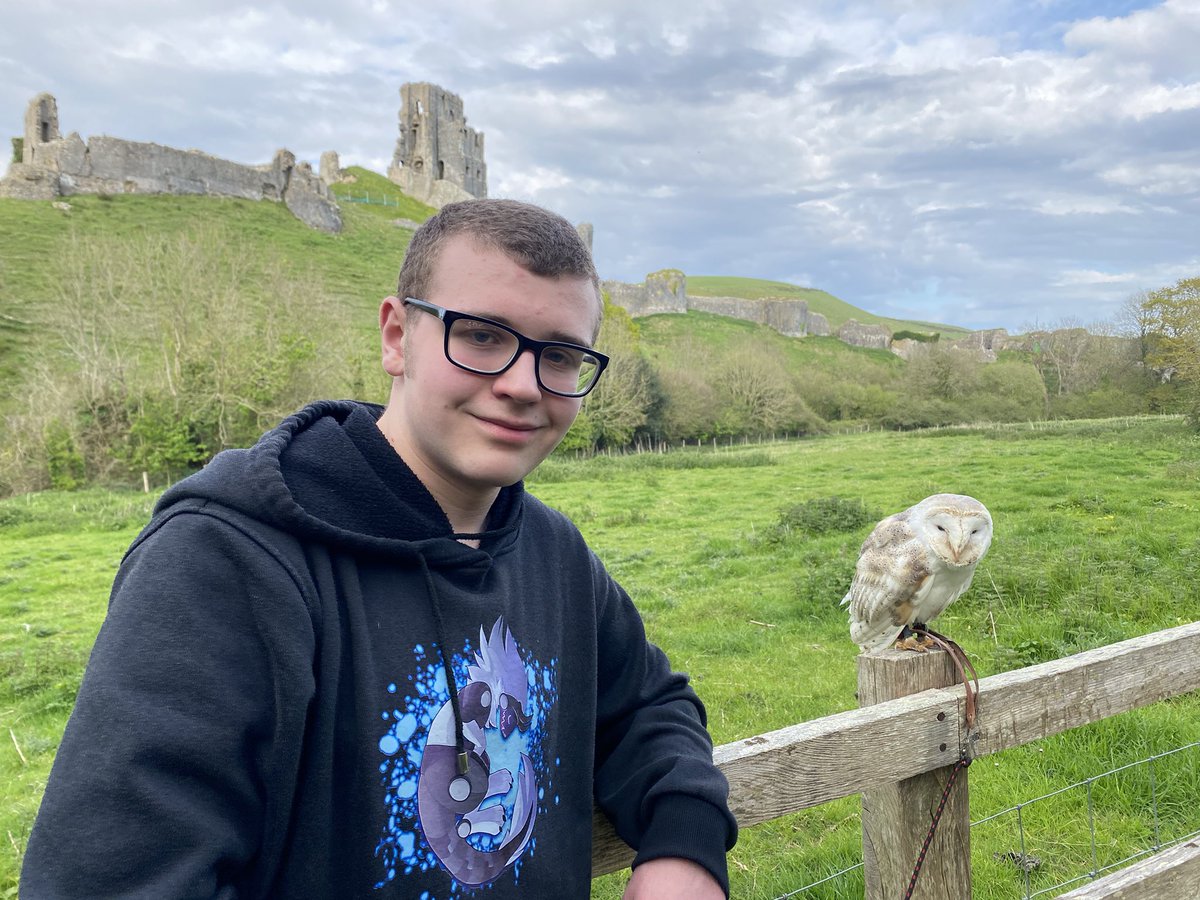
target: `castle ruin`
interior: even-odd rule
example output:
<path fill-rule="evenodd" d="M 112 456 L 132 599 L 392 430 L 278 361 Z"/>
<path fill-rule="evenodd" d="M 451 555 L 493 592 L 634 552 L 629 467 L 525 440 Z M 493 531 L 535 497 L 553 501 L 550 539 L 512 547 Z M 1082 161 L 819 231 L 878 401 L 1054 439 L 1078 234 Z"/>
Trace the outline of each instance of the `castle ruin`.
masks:
<path fill-rule="evenodd" d="M 616 281 L 603 281 L 602 286 L 613 303 L 622 307 L 633 317 L 667 313 L 680 314 L 695 310 L 739 319 L 768 326 L 788 337 L 827 336 L 832 332 L 825 315 L 810 310 L 805 300 L 767 297 L 758 299 L 688 296 L 686 275 L 677 269 L 667 269 L 647 275 L 643 284 L 632 284 Z"/>
<path fill-rule="evenodd" d="M 461 97 L 436 85 L 421 82 L 403 84 L 400 89 L 402 103 L 399 115 L 399 134 L 393 159 L 386 175 L 405 193 L 438 209 L 450 202 L 487 197 L 487 172 L 484 160 L 484 135 L 467 125 Z"/>
<path fill-rule="evenodd" d="M 296 161 L 295 156 L 285 149 L 278 150 L 272 162 L 258 166 L 235 163 L 195 150 L 186 150 L 104 136 L 92 136 L 86 143 L 77 133 L 61 136 L 56 99 L 49 92 L 37 95 L 27 107 L 21 161 L 12 163 L 6 176 L 0 180 L 0 197 L 27 199 L 49 199 L 76 194 L 192 194 L 283 202 L 297 218 L 314 228 L 338 233 L 342 226 L 340 211 L 327 186 L 313 173 L 310 164 Z"/>

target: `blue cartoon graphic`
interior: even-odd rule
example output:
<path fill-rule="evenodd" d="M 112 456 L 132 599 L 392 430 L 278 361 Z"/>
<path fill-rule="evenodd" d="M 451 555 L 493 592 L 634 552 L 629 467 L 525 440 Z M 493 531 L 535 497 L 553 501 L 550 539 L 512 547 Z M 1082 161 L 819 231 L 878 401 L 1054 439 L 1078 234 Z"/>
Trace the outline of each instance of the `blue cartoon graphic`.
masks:
<path fill-rule="evenodd" d="M 489 884 L 508 869 L 519 870 L 522 857 L 534 851 L 533 831 L 540 803 L 552 785 L 542 748 L 546 714 L 556 695 L 555 660 L 546 665 L 523 661 L 515 638 L 501 616 L 487 635 L 481 626 L 477 652 L 466 646 L 467 666 L 453 659 L 469 767 L 465 775 L 459 775 L 456 767 L 455 722 L 438 653 L 426 655 L 423 647 L 415 648 L 419 671 L 409 678 L 414 689 L 401 707 L 382 716 L 393 723 L 378 745 L 388 759 L 380 768 L 387 791 L 388 825 L 378 847 L 387 872 L 378 888 L 404 873 L 441 866 L 454 878 L 453 892 Z"/>

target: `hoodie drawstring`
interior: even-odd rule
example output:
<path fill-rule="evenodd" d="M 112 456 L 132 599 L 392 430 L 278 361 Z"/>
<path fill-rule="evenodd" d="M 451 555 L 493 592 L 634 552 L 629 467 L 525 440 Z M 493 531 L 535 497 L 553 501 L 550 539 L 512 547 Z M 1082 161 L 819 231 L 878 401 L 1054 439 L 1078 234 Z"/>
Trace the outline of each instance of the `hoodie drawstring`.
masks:
<path fill-rule="evenodd" d="M 425 579 L 435 626 L 439 649 L 449 693 L 455 725 L 455 734 L 458 775 L 466 776 L 469 767 L 468 754 L 465 747 L 462 717 L 458 693 L 450 656 L 447 649 L 439 596 L 430 569 L 424 556 L 418 550 L 415 554 L 419 560 Z"/>

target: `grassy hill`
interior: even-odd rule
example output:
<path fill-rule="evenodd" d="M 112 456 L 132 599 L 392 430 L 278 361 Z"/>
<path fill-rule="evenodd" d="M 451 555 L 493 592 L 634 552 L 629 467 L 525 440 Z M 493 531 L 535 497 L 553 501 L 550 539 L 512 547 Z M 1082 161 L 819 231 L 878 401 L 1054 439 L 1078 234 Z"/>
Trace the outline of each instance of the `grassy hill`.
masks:
<path fill-rule="evenodd" d="M 435 211 L 400 193 L 381 176 L 353 167 L 356 183 L 335 186 L 333 193 L 386 198 L 391 205 L 342 202 L 344 232 L 334 236 L 313 230 L 296 219 L 282 204 L 197 196 L 77 196 L 63 199 L 69 210 L 56 209 L 51 203 L 0 198 L 0 383 L 11 385 L 37 354 L 39 338 L 62 283 L 62 274 L 78 242 L 132 240 L 142 235 L 176 235 L 203 225 L 219 228 L 228 241 L 258 262 L 259 272 L 250 271 L 247 292 L 254 293 L 254 276 L 275 265 L 304 280 L 345 307 L 346 320 L 360 325 L 365 339 L 374 342 L 377 303 L 392 290 L 413 228 L 394 224 L 395 219 L 422 221 Z"/>
<path fill-rule="evenodd" d="M 861 382 L 869 382 L 888 377 L 905 363 L 891 351 L 852 346 L 832 337 L 807 337 L 802 340 L 785 337 L 767 326 L 699 311 L 690 311 L 684 315 L 662 314 L 637 319 L 642 347 L 652 360 L 657 360 L 685 342 L 689 342 L 710 357 L 750 339 L 765 348 L 777 350 L 787 359 L 790 370 L 809 372 L 818 369 L 830 376 Z"/>
<path fill-rule="evenodd" d="M 794 298 L 807 301 L 810 310 L 824 315 L 834 330 L 852 318 L 863 324 L 882 324 L 893 331 L 908 330 L 923 332 L 937 332 L 949 336 L 966 335 L 970 330 L 958 326 L 920 321 L 894 319 L 875 315 L 819 289 L 802 287 L 784 282 L 732 276 L 687 276 L 687 289 L 689 294 L 704 297 L 723 296 L 756 299 L 764 297 Z"/>
<path fill-rule="evenodd" d="M 46 327 L 46 312 L 55 302 L 63 264 L 69 260 L 73 243 L 98 239 L 118 241 L 147 234 L 167 235 L 183 232 L 205 223 L 220 228 L 230 241 L 266 265 L 274 263 L 311 280 L 313 284 L 345 305 L 348 320 L 361 324 L 365 334 L 372 334 L 376 303 L 392 289 L 414 222 L 424 221 L 435 210 L 407 196 L 384 177 L 356 166 L 346 170 L 353 180 L 333 186 L 333 193 L 340 198 L 345 227 L 341 234 L 329 235 L 310 229 L 294 218 L 281 204 L 195 196 L 78 196 L 63 199 L 70 209 L 57 209 L 49 202 L 33 202 L 0 198 L 0 383 L 11 384 L 36 353 L 39 332 Z M 746 278 L 689 276 L 688 290 L 695 295 L 745 297 L 780 296 L 804 299 L 836 327 L 852 317 L 863 323 L 882 323 L 892 328 L 961 333 L 956 326 L 893 320 L 875 316 L 825 292 L 784 283 Z"/>

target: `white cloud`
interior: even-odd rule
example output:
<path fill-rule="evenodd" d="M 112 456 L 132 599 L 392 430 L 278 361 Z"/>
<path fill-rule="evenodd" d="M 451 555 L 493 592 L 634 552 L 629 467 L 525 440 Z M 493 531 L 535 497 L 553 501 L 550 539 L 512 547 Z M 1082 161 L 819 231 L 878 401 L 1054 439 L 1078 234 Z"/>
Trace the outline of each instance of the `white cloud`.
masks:
<path fill-rule="evenodd" d="M 1200 166 L 1194 163 L 1186 164 L 1169 162 L 1157 163 L 1148 159 L 1135 162 L 1119 163 L 1099 173 L 1101 178 L 1110 183 L 1133 188 L 1143 194 L 1156 194 L 1176 196 L 1200 193 Z M 1165 207 L 1162 211 L 1170 211 L 1170 207 Z"/>
<path fill-rule="evenodd" d="M 1042 198 L 1034 207 L 1040 213 L 1050 216 L 1075 216 L 1080 215 L 1097 216 L 1108 215 L 1116 213 L 1137 214 L 1138 210 L 1111 197 L 1067 195 Z"/>
<path fill-rule="evenodd" d="M 1054 280 L 1053 284 L 1062 286 L 1117 284 L 1127 285 L 1136 283 L 1138 277 L 1132 273 L 1109 273 L 1092 270 L 1080 270 L 1065 270 Z"/>

